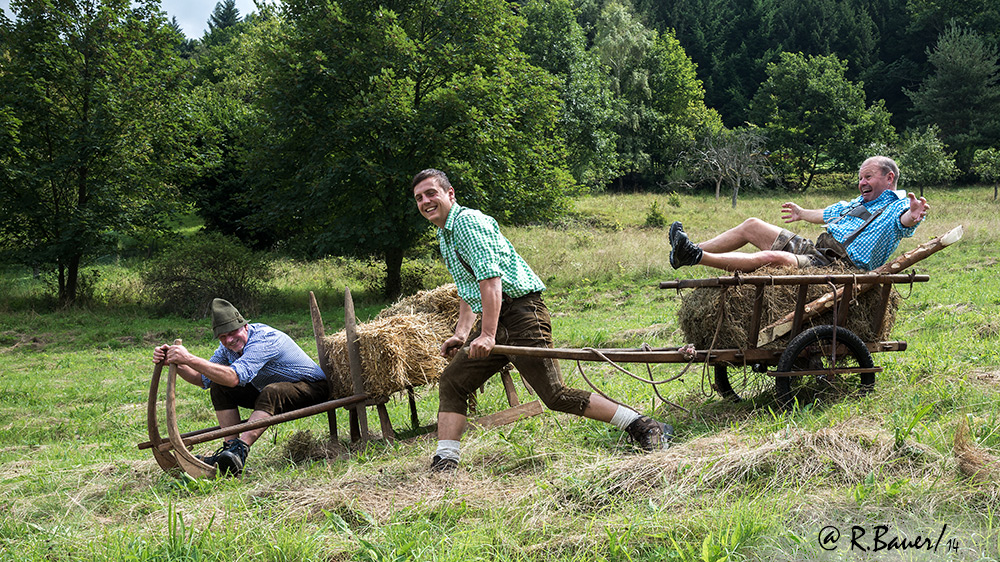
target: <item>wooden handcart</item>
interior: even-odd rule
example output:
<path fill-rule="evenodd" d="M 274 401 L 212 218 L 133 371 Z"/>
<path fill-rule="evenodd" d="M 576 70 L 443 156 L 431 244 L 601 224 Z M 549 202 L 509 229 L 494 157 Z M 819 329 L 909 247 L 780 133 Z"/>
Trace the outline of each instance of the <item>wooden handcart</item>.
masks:
<path fill-rule="evenodd" d="M 496 346 L 493 352 L 511 355 L 539 356 L 567 360 L 612 362 L 617 364 L 638 363 L 702 363 L 713 368 L 713 389 L 724 398 L 734 402 L 742 400 L 739 390 L 746 387 L 735 384 L 728 374 L 733 367 L 749 368 L 753 371 L 773 378 L 775 398 L 779 405 L 786 406 L 794 402 L 798 385 L 807 377 L 816 377 L 831 384 L 856 377 L 859 390 L 866 391 L 873 387 L 876 374 L 883 369 L 874 365 L 872 353 L 904 351 L 907 345 L 905 341 L 864 341 L 846 327 L 851 301 L 859 294 L 877 288 L 880 292 L 880 300 L 872 320 L 872 333 L 882 334 L 893 284 L 927 282 L 930 277 L 902 271 L 961 238 L 963 229 L 959 226 L 948 233 L 921 245 L 874 271 L 861 274 L 766 276 L 738 275 L 713 278 L 669 281 L 660 283 L 660 288 L 671 289 L 749 285 L 755 287 L 754 306 L 748 330 L 749 340 L 747 348 L 701 349 L 686 347 L 627 349 L 556 349 L 504 346 Z M 761 327 L 761 307 L 767 287 L 797 286 L 797 297 L 794 310 L 777 322 Z M 808 287 L 816 284 L 831 286 L 832 290 L 816 300 L 807 302 Z M 805 320 L 831 310 L 833 322 L 805 328 Z M 790 338 L 786 346 L 762 347 L 786 335 Z"/>

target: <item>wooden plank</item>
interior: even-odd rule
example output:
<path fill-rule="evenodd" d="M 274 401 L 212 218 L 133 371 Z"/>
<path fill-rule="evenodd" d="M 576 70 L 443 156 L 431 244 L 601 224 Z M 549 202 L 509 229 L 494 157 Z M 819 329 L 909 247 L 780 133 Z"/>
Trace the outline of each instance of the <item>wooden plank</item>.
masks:
<path fill-rule="evenodd" d="M 509 406 L 514 407 L 520 405 L 520 401 L 509 370 L 503 369 L 500 374 L 508 402 Z"/>
<path fill-rule="evenodd" d="M 365 394 L 362 376 L 362 365 L 356 328 L 357 324 L 354 305 L 350 289 L 345 288 L 345 320 L 346 344 L 353 386 L 354 394 Z M 354 408 L 356 418 L 351 420 L 352 428 L 352 440 L 368 441 L 369 437 L 368 432 L 367 413 L 364 405 L 359 405 Z M 355 422 L 359 431 L 356 440 L 354 434 Z"/>
<path fill-rule="evenodd" d="M 224 428 L 212 428 L 189 433 L 190 437 L 183 440 L 184 444 L 188 446 L 205 442 L 227 436 L 231 434 L 274 425 L 330 411 L 339 407 L 346 407 L 363 402 L 370 397 L 365 394 L 336 399 L 257 420 L 245 422 Z M 165 450 L 169 450 L 173 446 L 166 442 L 168 446 Z M 164 450 L 161 445 L 160 449 Z"/>
<path fill-rule="evenodd" d="M 882 367 L 864 368 L 849 368 L 818 369 L 795 371 L 788 372 L 770 371 L 767 374 L 774 377 L 785 377 L 815 375 L 830 375 L 853 374 L 878 373 L 883 371 Z"/>
<path fill-rule="evenodd" d="M 749 331 L 749 336 L 748 347 L 753 348 L 757 347 L 758 332 L 761 320 L 761 312 L 763 301 L 765 285 L 756 285 L 751 321 L 751 325 Z"/>
<path fill-rule="evenodd" d="M 542 413 L 542 408 L 541 403 L 537 400 L 529 402 L 488 415 L 480 417 L 470 421 L 471 424 L 480 428 L 487 428 L 496 427 L 512 423 L 525 418 L 534 416 Z"/>

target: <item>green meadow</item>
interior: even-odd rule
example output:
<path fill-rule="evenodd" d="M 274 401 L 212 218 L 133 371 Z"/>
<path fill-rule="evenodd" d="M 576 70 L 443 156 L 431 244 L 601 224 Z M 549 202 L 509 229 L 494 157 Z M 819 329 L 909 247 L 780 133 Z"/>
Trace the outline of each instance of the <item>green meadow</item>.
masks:
<path fill-rule="evenodd" d="M 152 372 L 152 347 L 179 338 L 194 352 L 206 357 L 216 347 L 206 320 L 153 315 L 137 262 L 106 259 L 86 269 L 96 272 L 91 303 L 65 310 L 50 304 L 46 279 L 9 267 L 0 276 L 0 560 L 431 561 L 606 560 L 610 561 L 993 560 L 1000 558 L 1000 210 L 991 186 L 927 189 L 931 210 L 913 238 L 904 240 L 897 254 L 962 224 L 964 239 L 914 266 L 931 281 L 899 287 L 903 297 L 890 338 L 908 342 L 904 352 L 874 354 L 880 372 L 873 393 L 835 397 L 781 410 L 765 385 L 756 400 L 733 404 L 710 392 L 709 370 L 697 364 L 660 390 L 679 409 L 656 399 L 650 387 L 603 363 L 562 362 L 568 384 L 587 389 L 582 373 L 607 394 L 674 425 L 677 434 L 671 449 L 640 455 L 612 427 L 552 411 L 496 429 L 469 431 L 463 441 L 463 465 L 454 476 L 428 474 L 434 439 L 410 430 L 406 397 L 395 397 L 388 405 L 395 427 L 407 439 L 330 446 L 326 415 L 275 425 L 253 446 L 243 478 L 199 480 L 167 476 L 138 444 L 146 439 L 145 401 Z M 727 198 L 682 194 L 609 194 L 580 198 L 560 223 L 503 230 L 543 279 L 558 347 L 680 346 L 685 343 L 676 315 L 683 294 L 657 288 L 660 281 L 721 275 L 705 268 L 670 269 L 666 228 L 655 219 L 681 220 L 696 242 L 754 215 L 777 224 L 787 193 L 748 193 L 734 210 Z M 334 259 L 305 263 L 276 258 L 276 277 L 255 318 L 290 333 L 315 358 L 316 351 L 306 298 L 316 292 L 329 333 L 343 328 L 343 288 L 351 287 L 363 323 L 385 306 L 356 262 Z M 216 424 L 207 393 L 190 385 L 178 387 L 178 412 L 184 432 Z M 851 182 L 794 196 L 803 207 L 819 207 L 857 194 Z M 420 423 L 433 424 L 437 406 L 436 387 L 416 389 Z M 478 399 L 481 414 L 505 407 L 502 385 L 492 379 Z M 440 260 L 426 260 L 425 289 L 449 282 Z M 657 380 L 676 375 L 684 364 L 651 365 Z M 795 223 L 791 230 L 814 238 L 817 226 Z M 625 365 L 636 375 L 649 376 L 644 365 Z M 374 434 L 379 426 L 373 409 L 368 417 Z M 195 452 L 211 452 L 217 443 L 206 443 Z M 348 417 L 339 413 L 341 433 Z"/>

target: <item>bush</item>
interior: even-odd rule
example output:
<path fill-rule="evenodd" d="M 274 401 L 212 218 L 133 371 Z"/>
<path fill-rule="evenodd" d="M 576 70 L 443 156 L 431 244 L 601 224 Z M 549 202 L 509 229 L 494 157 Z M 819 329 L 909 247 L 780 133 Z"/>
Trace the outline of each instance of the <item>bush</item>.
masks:
<path fill-rule="evenodd" d="M 212 298 L 223 298 L 229 301 L 245 315 L 257 315 L 259 302 L 268 283 L 273 278 L 273 270 L 270 262 L 264 254 L 251 251 L 234 239 L 217 233 L 200 233 L 170 246 L 157 258 L 152 261 L 144 276 L 144 280 L 154 297 L 154 306 L 164 313 L 177 314 L 194 319 L 207 317 Z"/>
<path fill-rule="evenodd" d="M 666 218 L 658 208 L 658 204 L 655 200 L 650 207 L 645 220 L 645 227 L 650 228 L 662 228 L 666 226 L 667 222 Z"/>

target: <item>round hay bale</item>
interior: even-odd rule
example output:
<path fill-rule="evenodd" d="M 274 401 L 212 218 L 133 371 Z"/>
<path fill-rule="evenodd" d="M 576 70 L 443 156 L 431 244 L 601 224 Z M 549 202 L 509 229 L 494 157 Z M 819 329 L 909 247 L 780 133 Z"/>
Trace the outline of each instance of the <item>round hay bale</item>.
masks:
<path fill-rule="evenodd" d="M 678 318 L 686 343 L 694 344 L 698 349 L 747 349 L 756 286 L 742 285 L 723 290 L 715 287 L 697 288 L 685 294 L 678 310 Z M 898 292 L 893 288 L 889 300 L 882 332 L 876 334 L 871 322 L 877 313 L 881 300 L 879 290 L 870 290 L 854 298 L 850 303 L 847 327 L 865 342 L 885 340 L 891 331 L 900 299 Z M 761 309 L 761 329 L 794 311 L 798 285 L 767 286 Z M 780 275 L 823 275 L 861 272 L 841 265 L 823 268 L 768 267 L 755 271 L 753 276 Z M 806 327 L 833 323 L 831 311 L 804 321 Z M 811 285 L 807 293 L 807 303 L 829 292 L 830 288 L 824 285 Z M 789 338 L 785 336 L 760 347 L 771 348 L 784 346 Z"/>

